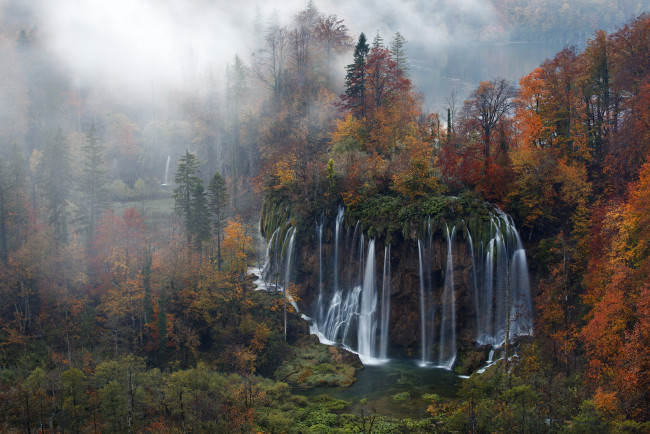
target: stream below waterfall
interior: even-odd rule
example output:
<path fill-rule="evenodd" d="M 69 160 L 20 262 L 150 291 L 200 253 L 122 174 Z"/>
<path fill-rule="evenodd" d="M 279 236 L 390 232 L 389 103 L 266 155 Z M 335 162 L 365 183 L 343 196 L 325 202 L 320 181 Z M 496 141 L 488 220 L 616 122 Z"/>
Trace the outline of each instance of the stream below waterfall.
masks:
<path fill-rule="evenodd" d="M 418 366 L 417 361 L 406 359 L 393 359 L 390 363 L 373 366 L 366 366 L 357 373 L 357 380 L 352 386 L 345 388 L 316 388 L 308 390 L 295 389 L 293 393 L 305 396 L 309 398 L 324 395 L 351 402 L 351 411 L 355 412 L 361 408 L 360 401 L 366 397 L 368 410 L 374 408 L 378 414 L 388 415 L 398 418 L 420 418 L 426 416 L 426 409 L 430 402 L 421 398 L 425 394 L 436 394 L 441 397 L 451 399 L 456 398 L 458 390 L 463 380 L 456 374 L 447 370 L 438 368 L 422 368 Z M 394 396 L 408 391 L 410 398 L 402 401 L 394 400 Z"/>

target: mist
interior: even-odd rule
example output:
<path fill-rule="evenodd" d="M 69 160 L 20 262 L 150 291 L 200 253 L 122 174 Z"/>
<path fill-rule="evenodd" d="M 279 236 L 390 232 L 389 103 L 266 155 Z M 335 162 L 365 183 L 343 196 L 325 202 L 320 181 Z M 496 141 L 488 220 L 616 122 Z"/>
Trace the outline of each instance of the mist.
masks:
<path fill-rule="evenodd" d="M 157 92 L 188 87 L 209 69 L 222 75 L 226 64 L 237 54 L 246 61 L 258 47 L 259 36 L 256 21 L 266 26 L 273 21 L 289 24 L 296 13 L 307 6 L 306 1 L 272 2 L 238 2 L 219 0 L 214 2 L 171 0 L 161 2 L 152 0 L 97 0 L 82 2 L 75 0 L 50 1 L 42 0 L 33 5 L 33 11 L 48 48 L 68 71 L 78 86 L 102 86 L 111 91 L 133 97 L 149 98 L 153 87 Z M 376 3 L 330 0 L 315 3 L 322 13 L 335 13 L 344 20 L 354 36 L 363 31 L 371 38 L 379 31 L 387 43 L 398 30 L 415 46 L 432 46 L 451 43 L 462 44 L 481 37 L 481 31 L 489 29 L 496 16 L 492 7 L 484 1 L 466 0 L 456 2 L 394 1 Z"/>

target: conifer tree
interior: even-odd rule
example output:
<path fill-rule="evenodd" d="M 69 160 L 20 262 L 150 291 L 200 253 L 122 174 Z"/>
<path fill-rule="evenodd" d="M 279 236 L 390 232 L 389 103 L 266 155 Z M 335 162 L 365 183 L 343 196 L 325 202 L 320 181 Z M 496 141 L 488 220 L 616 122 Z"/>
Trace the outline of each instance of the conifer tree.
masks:
<path fill-rule="evenodd" d="M 207 205 L 206 193 L 202 181 L 193 186 L 190 205 L 191 210 L 190 219 L 190 229 L 194 238 L 194 245 L 197 251 L 201 252 L 202 248 L 203 242 L 209 239 L 210 235 L 210 218 Z"/>
<path fill-rule="evenodd" d="M 390 49 L 393 59 L 397 64 L 397 68 L 401 70 L 403 75 L 407 76 L 408 68 L 406 58 L 406 40 L 398 30 L 395 35 L 390 45 Z"/>
<path fill-rule="evenodd" d="M 61 128 L 59 128 L 53 141 L 46 146 L 43 152 L 43 157 L 39 165 L 40 179 L 45 196 L 49 223 L 53 228 L 57 239 L 62 243 L 66 243 L 68 234 L 67 225 L 66 205 L 69 194 L 70 180 L 70 170 L 71 172 L 69 149 L 62 132 Z"/>
<path fill-rule="evenodd" d="M 26 198 L 25 189 L 27 182 L 26 177 L 27 163 L 22 150 L 17 143 L 12 146 L 8 170 L 9 179 L 12 189 L 12 194 L 11 201 L 13 205 L 13 210 L 12 214 L 14 225 L 16 229 L 15 242 L 11 249 L 19 249 L 22 245 L 25 231 L 28 225 L 28 213 L 26 203 Z"/>
<path fill-rule="evenodd" d="M 186 153 L 179 161 L 176 174 L 174 180 L 177 186 L 174 190 L 175 212 L 179 215 L 184 222 L 186 231 L 188 246 L 192 245 L 192 241 L 194 238 L 195 246 L 200 251 L 201 244 L 209 235 L 209 225 L 205 193 L 202 179 L 198 176 L 199 170 L 199 160 L 187 150 Z"/>
<path fill-rule="evenodd" d="M 365 106 L 366 66 L 368 55 L 370 49 L 365 34 L 361 33 L 354 51 L 354 62 L 346 67 L 347 72 L 345 82 L 345 94 L 343 98 L 345 108 L 350 109 L 357 118 L 361 118 L 365 117 Z"/>
<path fill-rule="evenodd" d="M 0 257 L 4 265 L 8 265 L 8 229 L 9 207 L 8 200 L 10 188 L 8 180 L 7 170 L 3 161 L 0 159 Z"/>
<path fill-rule="evenodd" d="M 107 181 L 104 154 L 104 147 L 98 141 L 96 135 L 96 130 L 93 124 L 87 134 L 87 143 L 82 148 L 84 159 L 84 165 L 82 169 L 82 181 L 80 185 L 83 203 L 82 205 L 81 216 L 82 223 L 85 227 L 87 236 L 87 245 L 90 250 L 94 239 L 96 224 L 101 214 L 107 203 L 107 194 L 106 187 Z"/>
<path fill-rule="evenodd" d="M 225 211 L 228 202 L 228 198 L 225 179 L 216 171 L 211 179 L 208 188 L 208 201 L 209 209 L 212 215 L 212 223 L 217 244 L 217 265 L 219 270 L 221 270 L 222 261 L 221 250 L 221 246 L 223 235 L 223 229 L 225 225 Z"/>
<path fill-rule="evenodd" d="M 146 326 L 153 318 L 153 303 L 151 295 L 151 277 L 152 255 L 150 250 L 147 250 L 145 254 L 144 263 L 142 271 L 143 290 L 144 294 L 143 299 L 143 314 L 144 320 L 143 322 Z"/>

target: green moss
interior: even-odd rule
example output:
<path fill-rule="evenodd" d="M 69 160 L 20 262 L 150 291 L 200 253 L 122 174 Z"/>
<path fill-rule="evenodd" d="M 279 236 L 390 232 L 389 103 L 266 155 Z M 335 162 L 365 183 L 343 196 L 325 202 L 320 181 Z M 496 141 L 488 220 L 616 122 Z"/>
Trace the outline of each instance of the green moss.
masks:
<path fill-rule="evenodd" d="M 410 393 L 408 392 L 401 392 L 403 393 L 399 393 L 392 396 L 393 401 L 398 402 L 403 402 L 407 401 L 411 399 Z"/>
<path fill-rule="evenodd" d="M 495 214 L 495 209 L 477 196 L 468 193 L 457 197 L 438 195 L 423 196 L 414 200 L 403 197 L 396 193 L 382 193 L 369 196 L 359 203 L 346 209 L 346 225 L 353 226 L 359 221 L 360 229 L 370 238 L 382 239 L 388 243 L 400 236 L 405 239 L 414 239 L 421 238 L 431 232 L 445 234 L 446 228 L 456 227 L 458 236 L 467 238 L 467 228 L 471 232 L 474 244 L 479 245 L 481 241 L 487 242 L 490 235 L 490 220 Z M 283 237 L 290 226 L 296 227 L 301 236 L 312 234 L 313 218 L 323 210 L 313 209 L 309 217 L 300 214 L 295 204 L 278 192 L 268 192 L 265 198 L 260 219 L 260 230 L 268 240 L 278 227 L 282 227 L 279 236 Z M 333 204 L 328 215 L 332 216 L 336 208 Z"/>
<path fill-rule="evenodd" d="M 338 350 L 333 351 L 329 346 L 322 345 L 312 338 L 308 337 L 299 342 L 298 346 L 294 347 L 292 357 L 284 363 L 275 373 L 275 377 L 296 387 L 307 389 L 323 386 L 328 387 L 347 387 L 354 383 L 357 367 L 337 358 Z"/>

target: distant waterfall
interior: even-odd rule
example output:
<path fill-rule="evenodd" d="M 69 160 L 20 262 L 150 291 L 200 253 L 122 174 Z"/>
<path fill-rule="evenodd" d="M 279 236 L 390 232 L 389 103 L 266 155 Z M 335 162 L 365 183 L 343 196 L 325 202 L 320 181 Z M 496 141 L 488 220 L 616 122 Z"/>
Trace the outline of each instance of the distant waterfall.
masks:
<path fill-rule="evenodd" d="M 164 179 L 164 183 L 161 185 L 166 186 L 168 185 L 168 178 L 170 162 L 171 156 L 168 156 L 166 162 Z"/>

